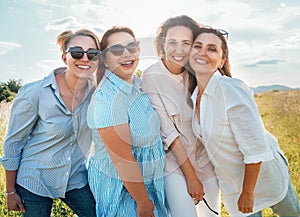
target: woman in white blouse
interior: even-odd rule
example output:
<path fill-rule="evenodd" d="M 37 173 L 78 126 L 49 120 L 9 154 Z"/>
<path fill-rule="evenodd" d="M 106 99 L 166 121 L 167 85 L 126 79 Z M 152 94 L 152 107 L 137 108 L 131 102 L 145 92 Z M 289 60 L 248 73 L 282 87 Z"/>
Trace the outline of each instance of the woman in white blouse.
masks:
<path fill-rule="evenodd" d="M 191 69 L 195 73 L 197 86 L 192 95 L 194 105 L 193 116 L 193 131 L 202 142 L 214 167 L 219 183 L 225 207 L 231 216 L 262 216 L 261 210 L 268 207 L 281 216 L 299 216 L 299 202 L 290 180 L 287 161 L 280 149 L 276 138 L 265 129 L 251 90 L 245 83 L 235 78 L 231 78 L 227 42 L 224 36 L 229 34 L 224 31 L 210 28 L 200 28 L 197 34 L 190 53 L 189 62 Z"/>
<path fill-rule="evenodd" d="M 182 16 L 172 17 L 163 22 L 158 31 L 156 38 L 156 47 L 160 60 L 145 70 L 142 75 L 143 84 L 142 85 L 143 89 L 148 95 L 152 105 L 159 114 L 161 122 L 161 132 L 164 145 L 166 151 L 165 184 L 166 199 L 169 210 L 172 217 L 181 217 L 186 216 L 191 217 L 202 216 L 200 217 L 217 216 L 214 211 L 220 212 L 220 193 L 216 177 L 206 152 L 203 146 L 193 133 L 192 128 L 192 109 L 191 92 L 188 86 L 190 77 L 189 73 L 185 68 L 194 38 L 194 33 L 199 27 L 198 23 L 189 17 L 184 15 Z M 203 200 L 204 192 L 205 196 Z"/>

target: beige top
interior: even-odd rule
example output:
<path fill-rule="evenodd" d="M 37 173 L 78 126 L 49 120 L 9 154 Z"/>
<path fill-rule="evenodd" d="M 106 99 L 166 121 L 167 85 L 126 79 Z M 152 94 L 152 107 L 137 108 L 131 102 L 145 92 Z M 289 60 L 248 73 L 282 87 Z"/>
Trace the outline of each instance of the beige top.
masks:
<path fill-rule="evenodd" d="M 192 128 L 192 116 L 193 112 L 192 105 L 191 96 L 188 90 L 188 72 L 186 71 L 178 75 L 170 73 L 163 63 L 159 61 L 145 70 L 142 75 L 142 88 L 148 95 L 152 105 L 159 115 L 161 122 L 161 131 L 164 147 L 166 151 L 166 161 L 165 170 L 166 174 L 175 172 L 183 175 L 172 152 L 168 151 L 169 147 L 178 136 L 186 150 L 188 156 L 197 173 L 198 177 L 202 181 L 215 175 L 212 165 L 202 144 L 193 133 Z"/>

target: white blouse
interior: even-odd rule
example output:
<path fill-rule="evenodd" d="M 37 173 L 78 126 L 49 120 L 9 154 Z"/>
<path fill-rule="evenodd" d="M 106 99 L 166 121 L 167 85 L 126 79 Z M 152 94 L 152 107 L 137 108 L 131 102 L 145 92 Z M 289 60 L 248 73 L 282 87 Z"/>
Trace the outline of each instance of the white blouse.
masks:
<path fill-rule="evenodd" d="M 223 201 L 227 210 L 231 216 L 247 216 L 238 211 L 237 202 L 241 192 L 244 175 L 244 168 L 246 164 L 262 162 L 260 173 L 257 182 L 255 190 L 254 212 L 258 211 L 275 204 L 282 200 L 286 194 L 289 180 L 289 175 L 286 161 L 275 137 L 270 134 L 264 127 L 260 114 L 253 96 L 253 91 L 243 82 L 237 79 L 223 76 L 217 72 L 211 77 L 201 98 L 200 105 L 200 123 L 195 112 L 195 105 L 198 92 L 198 86 L 195 90 L 191 97 L 194 105 L 192 126 L 194 132 L 202 142 L 214 167 L 223 196 Z"/>
<path fill-rule="evenodd" d="M 188 72 L 186 71 L 178 75 L 170 73 L 161 60 L 145 70 L 142 75 L 142 88 L 148 95 L 152 105 L 159 115 L 161 123 L 161 131 L 163 143 L 166 151 L 174 140 L 179 137 L 187 153 L 192 164 L 196 170 L 198 177 L 202 181 L 215 175 L 213 168 L 208 159 L 208 156 L 204 147 L 193 133 L 192 126 L 192 102 L 190 98 L 191 95 L 188 90 Z M 173 154 L 167 150 L 165 171 L 167 174 L 175 172 L 181 174 L 182 173 Z"/>

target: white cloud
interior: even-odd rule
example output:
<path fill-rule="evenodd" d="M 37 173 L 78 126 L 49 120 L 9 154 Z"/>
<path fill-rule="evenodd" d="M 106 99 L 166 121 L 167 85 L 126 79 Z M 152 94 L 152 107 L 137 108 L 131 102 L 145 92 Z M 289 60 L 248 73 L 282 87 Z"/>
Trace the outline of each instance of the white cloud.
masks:
<path fill-rule="evenodd" d="M 280 40 L 275 40 L 267 44 L 266 47 L 269 47 L 275 49 L 290 50 L 299 49 L 300 47 L 300 33 L 293 33 L 295 34 L 287 38 Z"/>
<path fill-rule="evenodd" d="M 36 64 L 39 69 L 46 72 L 49 72 L 55 68 L 63 66 L 62 65 L 62 61 L 50 59 L 46 59 L 41 61 L 40 61 Z"/>
<path fill-rule="evenodd" d="M 21 45 L 19 43 L 15 42 L 4 41 L 0 41 L 0 56 L 3 55 L 4 55 L 10 51 L 11 51 L 17 48 L 21 47 Z"/>
<path fill-rule="evenodd" d="M 45 30 L 47 31 L 52 30 L 64 30 L 73 27 L 77 27 L 83 25 L 79 23 L 75 17 L 68 16 L 70 17 L 59 18 L 61 19 L 56 19 L 51 21 L 45 26 Z"/>

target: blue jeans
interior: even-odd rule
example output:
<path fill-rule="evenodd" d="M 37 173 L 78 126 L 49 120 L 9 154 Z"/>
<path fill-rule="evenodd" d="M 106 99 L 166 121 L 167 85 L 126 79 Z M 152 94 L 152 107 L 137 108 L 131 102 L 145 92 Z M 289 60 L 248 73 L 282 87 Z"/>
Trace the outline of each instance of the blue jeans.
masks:
<path fill-rule="evenodd" d="M 279 215 L 280 216 L 288 216 L 290 217 L 295 216 L 299 216 L 300 214 L 300 206 L 297 194 L 293 187 L 293 186 L 290 180 L 287 193 L 284 199 L 278 203 L 270 207 L 273 211 L 275 213 Z M 262 212 L 260 211 L 258 212 L 248 216 L 249 217 L 262 217 Z"/>
<path fill-rule="evenodd" d="M 95 201 L 93 196 L 88 185 L 80 189 L 74 189 L 70 191 L 66 192 L 65 198 L 60 198 L 63 202 L 67 204 L 79 217 L 96 217 L 95 208 Z M 53 201 L 53 199 L 48 197 L 39 196 L 18 185 L 17 185 L 16 189 L 21 198 L 27 212 L 22 213 L 23 217 L 51 217 L 51 212 Z"/>

